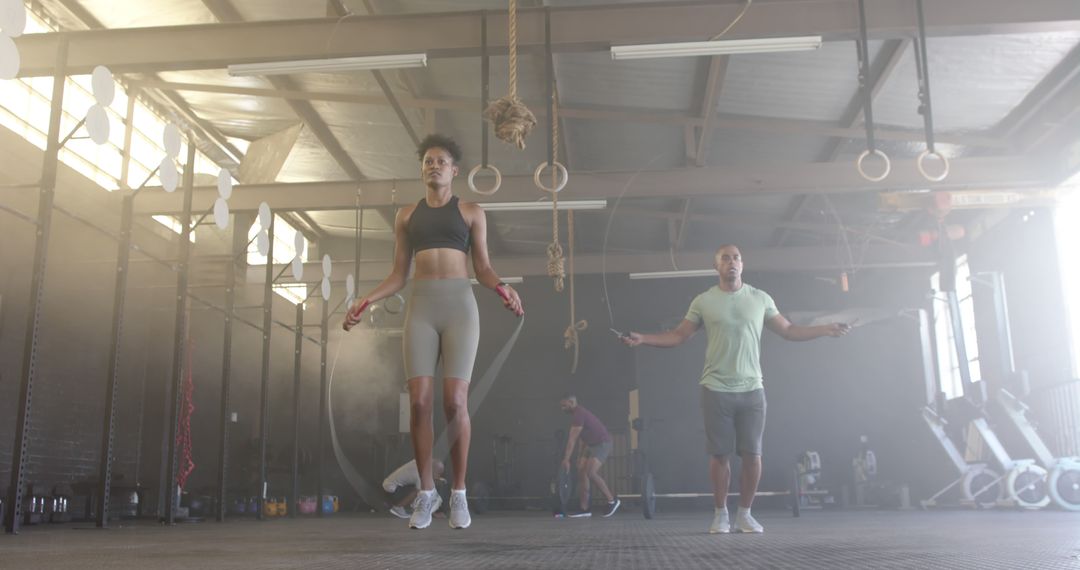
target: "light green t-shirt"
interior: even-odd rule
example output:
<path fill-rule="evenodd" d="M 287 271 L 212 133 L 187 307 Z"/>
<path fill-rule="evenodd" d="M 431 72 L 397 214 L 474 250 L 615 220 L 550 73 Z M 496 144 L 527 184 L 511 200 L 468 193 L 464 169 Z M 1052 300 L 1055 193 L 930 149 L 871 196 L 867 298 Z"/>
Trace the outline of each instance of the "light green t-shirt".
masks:
<path fill-rule="evenodd" d="M 685 319 L 700 326 L 704 326 L 707 336 L 707 348 L 704 368 L 700 384 L 712 390 L 720 392 L 745 392 L 763 388 L 763 378 L 760 363 L 761 332 L 765 321 L 779 314 L 774 301 L 769 294 L 744 283 L 740 289 L 734 292 L 727 292 L 715 286 L 697 296 L 691 304 Z"/>

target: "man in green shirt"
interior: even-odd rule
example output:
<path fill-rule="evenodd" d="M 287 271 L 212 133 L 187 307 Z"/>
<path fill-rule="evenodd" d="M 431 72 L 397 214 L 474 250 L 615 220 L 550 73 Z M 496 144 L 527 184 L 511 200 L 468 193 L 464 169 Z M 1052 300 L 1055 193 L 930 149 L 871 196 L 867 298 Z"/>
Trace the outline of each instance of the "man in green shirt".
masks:
<path fill-rule="evenodd" d="M 843 323 L 814 326 L 796 326 L 780 314 L 772 298 L 765 292 L 742 282 L 743 261 L 739 249 L 733 245 L 724 245 L 715 254 L 714 264 L 719 274 L 719 283 L 694 299 L 684 320 L 673 330 L 655 334 L 627 333 L 622 342 L 632 347 L 644 344 L 657 347 L 672 347 L 683 343 L 704 326 L 707 336 L 707 352 L 701 380 L 702 403 L 716 512 L 709 533 L 747 532 L 762 533 L 764 528 L 749 514 L 761 475 L 761 446 L 766 406 L 760 362 L 761 333 L 764 325 L 787 341 L 805 341 L 827 336 L 839 337 L 850 331 L 850 325 Z M 729 457 L 734 451 L 742 458 L 740 504 L 734 525 L 730 524 L 726 502 L 730 478 Z"/>

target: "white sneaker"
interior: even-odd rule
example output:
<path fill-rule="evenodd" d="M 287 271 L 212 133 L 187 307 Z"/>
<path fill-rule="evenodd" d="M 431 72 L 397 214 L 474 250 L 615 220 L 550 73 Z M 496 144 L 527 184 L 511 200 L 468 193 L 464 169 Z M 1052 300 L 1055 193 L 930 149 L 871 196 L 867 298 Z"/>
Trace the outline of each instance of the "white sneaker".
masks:
<path fill-rule="evenodd" d="M 466 495 L 464 490 L 455 490 L 451 491 L 449 524 L 452 529 L 467 529 L 471 524 L 471 518 L 468 507 Z"/>
<path fill-rule="evenodd" d="M 409 519 L 410 515 L 403 506 L 395 506 L 389 509 L 389 511 L 392 515 L 402 519 Z"/>
<path fill-rule="evenodd" d="M 763 526 L 758 523 L 751 515 L 749 511 L 745 511 L 741 509 L 737 514 L 733 530 L 738 533 L 763 533 Z"/>
<path fill-rule="evenodd" d="M 439 509 L 442 503 L 441 497 L 433 490 L 429 491 L 420 491 L 417 496 L 412 505 L 413 512 L 410 518 L 409 527 L 415 529 L 425 529 L 431 524 L 432 518 L 432 513 Z"/>
<path fill-rule="evenodd" d="M 715 509 L 714 519 L 709 529 L 709 534 L 726 534 L 730 532 L 730 528 L 729 513 L 728 509 Z"/>

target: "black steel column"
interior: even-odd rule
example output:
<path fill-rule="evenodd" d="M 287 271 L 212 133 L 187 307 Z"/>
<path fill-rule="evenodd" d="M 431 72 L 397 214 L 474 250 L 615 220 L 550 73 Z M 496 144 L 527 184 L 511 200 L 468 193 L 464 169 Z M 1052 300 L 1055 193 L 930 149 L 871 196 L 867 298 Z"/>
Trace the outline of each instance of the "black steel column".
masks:
<path fill-rule="evenodd" d="M 5 528 L 8 533 L 18 533 L 23 500 L 28 454 L 33 386 L 36 374 L 38 339 L 45 274 L 56 180 L 64 90 L 66 75 L 68 44 L 62 39 L 58 49 L 51 103 L 51 111 L 46 150 L 40 186 L 35 251 L 28 312 L 14 442 L 12 453 L 10 486 L 6 497 Z"/>
<path fill-rule="evenodd" d="M 326 434 L 328 393 L 327 392 L 327 369 L 329 306 L 329 300 L 322 300 L 320 357 L 320 394 L 319 403 L 317 455 L 316 459 L 318 472 L 317 491 L 317 513 L 319 517 L 324 516 L 322 505 L 324 492 L 323 479 L 324 471 L 323 467 L 324 461 L 324 443 Z"/>
<path fill-rule="evenodd" d="M 118 247 L 117 272 L 114 294 L 114 304 L 109 366 L 105 403 L 106 407 L 104 416 L 99 473 L 96 527 L 101 528 L 107 527 L 110 501 L 111 481 L 117 392 L 123 325 L 132 234 L 134 195 L 130 194 L 123 197 L 120 239 Z"/>
<path fill-rule="evenodd" d="M 244 255 L 247 246 L 245 230 L 238 223 L 238 216 L 234 216 L 232 223 L 233 241 L 232 258 L 226 267 L 226 290 L 224 325 L 224 338 L 222 371 L 220 429 L 219 460 L 217 482 L 217 521 L 221 522 L 225 520 L 227 496 L 227 474 L 229 439 L 229 430 L 231 422 L 230 397 L 231 379 L 232 323 L 235 306 L 236 267 L 239 257 Z"/>
<path fill-rule="evenodd" d="M 184 208 L 180 219 L 182 230 L 179 247 L 180 251 L 177 275 L 177 298 L 174 328 L 174 345 L 171 387 L 171 403 L 169 412 L 169 423 L 165 431 L 168 442 L 162 442 L 168 447 L 168 467 L 162 487 L 166 489 L 164 519 L 165 524 L 174 524 L 178 499 L 177 495 L 178 449 L 176 442 L 182 397 L 182 388 L 185 371 L 185 361 L 188 303 L 188 288 L 191 241 L 190 243 L 195 156 L 195 143 L 189 136 L 187 143 L 187 161 L 183 178 L 184 194 Z"/>
<path fill-rule="evenodd" d="M 266 451 L 269 432 L 269 403 L 270 358 L 272 322 L 272 309 L 274 273 L 273 255 L 274 251 L 274 227 L 275 215 L 271 212 L 269 227 L 267 229 L 269 240 L 265 273 L 263 314 L 264 312 L 261 376 L 261 387 L 259 449 L 259 501 L 257 517 L 261 521 L 264 517 L 264 509 L 267 493 L 267 455 Z"/>
<path fill-rule="evenodd" d="M 295 517 L 299 502 L 299 490 L 300 486 L 299 473 L 300 430 L 301 394 L 301 377 L 303 332 L 304 320 L 304 302 L 296 304 L 296 317 L 294 367 L 294 411 L 292 473 L 292 481 L 290 502 L 288 513 L 291 518 Z"/>

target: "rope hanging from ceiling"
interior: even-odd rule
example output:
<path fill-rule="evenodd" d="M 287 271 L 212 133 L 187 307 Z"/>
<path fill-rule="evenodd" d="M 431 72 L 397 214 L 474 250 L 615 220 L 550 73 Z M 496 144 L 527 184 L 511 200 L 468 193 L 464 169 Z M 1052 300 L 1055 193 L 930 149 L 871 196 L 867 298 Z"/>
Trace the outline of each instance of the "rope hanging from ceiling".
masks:
<path fill-rule="evenodd" d="M 564 349 L 573 348 L 574 352 L 573 362 L 571 370 L 572 374 L 576 373 L 579 356 L 579 333 L 587 329 L 589 323 L 584 319 L 576 320 L 576 307 L 574 281 L 574 210 L 568 210 L 567 215 L 569 257 L 570 303 L 570 323 L 564 332 Z"/>
<path fill-rule="evenodd" d="M 493 123 L 496 137 L 503 141 L 516 146 L 520 150 L 525 148 L 525 139 L 537 123 L 534 115 L 517 95 L 517 5 L 516 0 L 509 0 L 508 20 L 509 34 L 509 94 L 491 103 L 483 113 L 484 117 Z"/>

